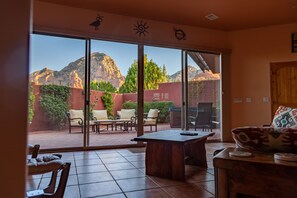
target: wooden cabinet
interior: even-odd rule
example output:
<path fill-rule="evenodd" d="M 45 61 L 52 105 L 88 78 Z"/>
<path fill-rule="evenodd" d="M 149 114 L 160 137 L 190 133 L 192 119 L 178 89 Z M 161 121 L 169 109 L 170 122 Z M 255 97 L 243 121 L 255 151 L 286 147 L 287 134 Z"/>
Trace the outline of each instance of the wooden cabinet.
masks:
<path fill-rule="evenodd" d="M 216 198 L 239 197 L 263 197 L 268 198 L 297 197 L 297 162 L 289 162 L 274 160 L 273 154 L 268 154 L 253 152 L 253 156 L 244 158 L 240 157 L 230 157 L 228 152 L 236 150 L 233 148 L 227 148 L 214 157 L 215 178 L 216 186 Z"/>

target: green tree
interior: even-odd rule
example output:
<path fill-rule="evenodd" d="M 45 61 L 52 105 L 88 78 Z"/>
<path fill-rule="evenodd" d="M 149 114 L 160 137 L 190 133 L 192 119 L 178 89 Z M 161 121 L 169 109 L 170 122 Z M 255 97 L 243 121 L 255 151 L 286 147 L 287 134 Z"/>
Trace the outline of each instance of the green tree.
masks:
<path fill-rule="evenodd" d="M 114 93 L 118 90 L 109 82 L 102 81 L 98 82 L 95 80 L 91 82 L 90 85 L 90 89 L 93 90 L 104 91 Z"/>
<path fill-rule="evenodd" d="M 159 67 L 152 59 L 148 60 L 146 53 L 144 56 L 144 89 L 158 89 L 158 84 L 163 82 L 167 82 L 167 74 L 165 65 L 163 65 L 163 68 Z M 137 92 L 137 88 L 138 84 L 137 80 L 138 76 L 138 64 L 136 60 L 135 59 L 133 63 L 131 66 L 128 70 L 125 82 L 120 88 L 119 91 L 121 93 L 126 93 Z"/>

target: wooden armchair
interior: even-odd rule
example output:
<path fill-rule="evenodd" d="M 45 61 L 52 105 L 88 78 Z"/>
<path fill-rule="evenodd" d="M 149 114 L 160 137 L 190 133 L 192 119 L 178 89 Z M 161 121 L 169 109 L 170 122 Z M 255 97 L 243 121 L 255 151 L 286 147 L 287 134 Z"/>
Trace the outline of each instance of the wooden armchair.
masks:
<path fill-rule="evenodd" d="M 31 158 L 27 159 L 27 166 L 29 175 L 37 175 L 52 172 L 51 180 L 47 187 L 43 189 L 39 189 L 26 192 L 26 197 L 39 198 L 43 197 L 62 198 L 64 194 L 69 173 L 71 163 L 65 163 L 61 160 L 62 156 L 61 154 L 53 154 L 45 155 L 39 158 L 38 156 L 40 145 L 36 144 L 37 145 L 28 145 L 28 151 L 30 155 L 31 153 Z M 59 178 L 59 184 L 56 190 L 56 183 Z M 58 175 L 61 170 L 60 180 Z"/>
<path fill-rule="evenodd" d="M 28 159 L 27 165 L 28 169 L 28 174 L 31 175 L 37 175 L 52 172 L 52 174 L 50 182 L 48 186 L 44 189 L 39 189 L 31 191 L 26 192 L 26 197 L 39 198 L 43 197 L 58 198 L 63 198 L 68 178 L 71 163 L 67 162 L 65 163 L 61 160 L 59 156 L 54 155 L 51 155 L 47 156 L 43 156 L 43 158 L 34 158 Z M 56 190 L 55 190 L 57 178 L 58 178 L 58 172 L 60 172 L 61 170 L 61 173 L 58 186 Z"/>

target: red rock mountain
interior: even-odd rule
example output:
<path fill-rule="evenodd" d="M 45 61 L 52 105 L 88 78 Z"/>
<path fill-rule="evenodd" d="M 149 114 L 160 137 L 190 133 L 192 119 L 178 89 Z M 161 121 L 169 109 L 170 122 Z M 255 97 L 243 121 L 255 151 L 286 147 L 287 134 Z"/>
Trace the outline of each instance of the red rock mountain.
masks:
<path fill-rule="evenodd" d="M 37 85 L 51 84 L 62 85 L 77 88 L 83 88 L 84 84 L 85 76 L 85 57 L 83 57 L 70 63 L 60 71 L 54 71 L 47 68 L 35 72 L 30 75 L 30 81 L 35 83 Z M 114 61 L 111 57 L 103 53 L 96 52 L 91 54 L 91 75 L 90 80 L 91 82 L 95 80 L 99 82 L 100 80 L 104 81 L 109 82 L 118 89 L 124 82 L 125 78 L 121 73 Z"/>

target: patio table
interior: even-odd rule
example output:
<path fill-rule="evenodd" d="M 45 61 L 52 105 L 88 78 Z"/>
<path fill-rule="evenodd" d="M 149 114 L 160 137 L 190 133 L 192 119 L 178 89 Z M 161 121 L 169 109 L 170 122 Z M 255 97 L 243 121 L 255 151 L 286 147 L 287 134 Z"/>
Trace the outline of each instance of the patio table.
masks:
<path fill-rule="evenodd" d="M 107 124 L 105 123 L 111 123 L 112 125 L 113 126 L 115 125 L 115 129 L 117 132 L 117 124 L 122 124 L 124 126 L 124 130 L 122 131 L 128 131 L 129 125 L 130 124 L 132 124 L 132 123 L 131 119 L 122 119 L 110 120 L 106 119 L 108 120 L 95 120 L 94 122 L 96 126 L 96 132 L 99 133 L 100 133 L 100 127 L 101 123 Z M 131 131 L 132 129 L 132 125 L 131 126 Z M 112 128 L 113 131 L 113 127 Z"/>

